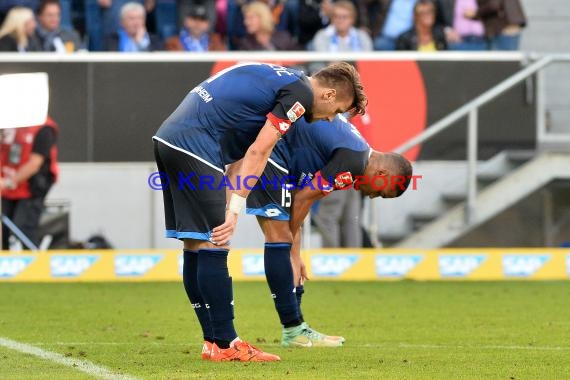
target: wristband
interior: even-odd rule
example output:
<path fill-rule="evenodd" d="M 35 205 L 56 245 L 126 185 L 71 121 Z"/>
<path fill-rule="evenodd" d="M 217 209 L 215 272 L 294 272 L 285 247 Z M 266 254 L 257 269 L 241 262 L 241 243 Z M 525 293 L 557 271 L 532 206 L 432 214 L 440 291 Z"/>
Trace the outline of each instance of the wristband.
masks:
<path fill-rule="evenodd" d="M 241 196 L 234 192 L 231 195 L 230 201 L 228 205 L 227 210 L 228 210 L 238 215 L 241 214 L 241 213 L 245 206 L 246 202 L 246 198 L 242 196 Z"/>

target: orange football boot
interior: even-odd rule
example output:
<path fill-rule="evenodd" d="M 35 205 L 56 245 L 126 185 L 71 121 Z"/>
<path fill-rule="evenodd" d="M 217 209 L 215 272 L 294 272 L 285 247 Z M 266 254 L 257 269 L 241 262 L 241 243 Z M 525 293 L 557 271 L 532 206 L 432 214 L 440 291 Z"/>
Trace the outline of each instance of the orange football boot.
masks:
<path fill-rule="evenodd" d="M 225 349 L 221 349 L 215 344 L 213 344 L 212 353 L 209 360 L 216 361 L 221 361 L 266 362 L 281 361 L 280 357 L 276 355 L 264 352 L 250 344 L 243 341 L 237 341 L 232 347 Z"/>

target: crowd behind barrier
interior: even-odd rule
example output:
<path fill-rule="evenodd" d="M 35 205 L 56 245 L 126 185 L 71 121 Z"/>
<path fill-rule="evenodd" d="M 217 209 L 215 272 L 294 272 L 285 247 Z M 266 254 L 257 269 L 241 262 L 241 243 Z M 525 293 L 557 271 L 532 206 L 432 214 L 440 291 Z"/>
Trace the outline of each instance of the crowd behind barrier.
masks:
<path fill-rule="evenodd" d="M 1 0 L 0 5 L 0 51 L 32 52 L 37 51 L 72 52 L 84 50 L 132 52 L 149 51 L 180 51 L 197 52 L 230 50 L 253 51 L 268 51 L 307 50 L 337 52 L 349 51 L 396 50 L 427 51 L 453 50 L 468 51 L 495 50 L 518 50 L 521 33 L 527 22 L 520 0 L 234 0 Z"/>

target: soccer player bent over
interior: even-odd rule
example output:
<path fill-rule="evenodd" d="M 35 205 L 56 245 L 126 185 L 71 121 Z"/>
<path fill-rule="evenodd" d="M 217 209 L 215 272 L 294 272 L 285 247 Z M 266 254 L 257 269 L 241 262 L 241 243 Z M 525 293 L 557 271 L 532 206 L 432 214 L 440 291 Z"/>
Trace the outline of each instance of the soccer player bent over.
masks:
<path fill-rule="evenodd" d="M 267 281 L 283 328 L 282 345 L 288 347 L 337 347 L 343 344 L 345 338 L 325 335 L 313 329 L 304 321 L 300 306 L 304 290 L 302 281 L 306 276 L 300 254 L 300 227 L 313 203 L 336 190 L 352 191 L 354 178 L 360 178 L 357 190 L 372 198 L 378 197 L 391 198 L 401 195 L 409 185 L 413 169 L 408 160 L 398 154 L 373 151 L 354 127 L 343 117 L 339 115 L 332 122 L 320 121 L 311 125 L 303 119 L 299 120 L 295 128 L 275 147 L 260 180 L 247 199 L 247 213 L 256 216 L 265 237 L 264 262 Z M 292 195 L 283 184 L 286 179 L 297 189 Z M 380 177 L 388 179 L 398 179 L 397 183 L 387 184 Z M 238 162 L 231 169 L 230 177 L 237 170 Z M 382 183 L 373 183 L 375 177 Z"/>
<path fill-rule="evenodd" d="M 367 102 L 356 70 L 347 63 L 332 64 L 309 78 L 298 71 L 271 64 L 250 63 L 233 66 L 209 78 L 194 88 L 162 125 L 153 138 L 155 157 L 159 171 L 164 173 L 170 180 L 170 186 L 163 189 L 167 237 L 184 240 L 183 280 L 185 289 L 202 328 L 205 343 L 202 358 L 215 361 L 280 361 L 278 356 L 264 352 L 240 339 L 234 327 L 232 283 L 227 266 L 229 242 L 249 191 L 245 188 L 233 191 L 227 204 L 225 189 L 222 185 L 225 166 L 243 158 L 239 176 L 260 175 L 275 144 L 290 128 L 294 129 L 296 120 L 304 115 L 308 120 L 331 119 L 339 112 L 363 113 Z M 208 186 L 203 186 L 205 176 L 209 179 Z"/>

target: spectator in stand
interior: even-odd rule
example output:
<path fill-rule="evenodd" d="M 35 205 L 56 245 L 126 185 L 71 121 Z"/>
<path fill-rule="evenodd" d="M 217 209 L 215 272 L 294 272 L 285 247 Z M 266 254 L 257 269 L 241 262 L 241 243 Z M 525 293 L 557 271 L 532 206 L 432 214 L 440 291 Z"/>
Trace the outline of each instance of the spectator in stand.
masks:
<path fill-rule="evenodd" d="M 165 45 L 167 51 L 189 51 L 194 52 L 217 51 L 221 51 L 225 50 L 225 46 L 219 34 L 215 33 L 210 33 L 210 23 L 206 8 L 201 5 L 196 5 L 190 8 L 189 13 L 184 20 L 184 25 L 178 37 L 174 36 L 166 40 Z"/>
<path fill-rule="evenodd" d="M 216 25 L 218 12 L 218 6 L 219 0 L 176 0 L 177 9 L 178 23 L 181 29 L 185 25 L 186 21 L 186 17 L 191 11 L 197 7 L 203 7 L 206 11 L 206 16 L 209 22 L 210 26 Z"/>
<path fill-rule="evenodd" d="M 414 8 L 414 27 L 408 31 L 399 36 L 396 43 L 396 50 L 411 50 L 427 52 L 433 52 L 443 50 L 447 50 L 447 43 L 444 28 L 440 25 L 436 24 L 436 8 L 433 0 L 418 0 Z"/>
<path fill-rule="evenodd" d="M 89 39 L 89 51 L 101 51 L 105 50 L 105 44 L 109 37 L 117 33 L 120 26 L 120 15 L 122 7 L 129 2 L 136 2 L 145 6 L 146 12 L 150 11 L 155 4 L 155 0 L 85 0 L 85 21 L 86 33 Z"/>
<path fill-rule="evenodd" d="M 294 36 L 298 31 L 298 3 L 294 0 L 254 0 L 260 1 L 268 5 L 273 22 L 275 31 L 286 31 L 290 36 Z M 228 0 L 227 7 L 227 32 L 229 45 L 232 50 L 237 49 L 241 39 L 248 33 L 245 23 L 244 7 L 254 1 L 250 0 Z"/>
<path fill-rule="evenodd" d="M 450 17 L 449 24 L 451 26 L 446 29 L 446 33 L 448 44 L 450 50 L 473 51 L 487 50 L 487 45 L 484 33 L 484 27 L 481 21 L 468 18 L 465 15 L 477 10 L 477 0 L 451 0 L 448 5 L 450 8 L 448 13 Z"/>
<path fill-rule="evenodd" d="M 352 2 L 345 0 L 339 0 L 333 4 L 332 24 L 318 32 L 314 38 L 312 46 L 315 51 L 342 52 L 352 51 L 353 52 L 373 50 L 372 41 L 369 35 L 365 32 L 354 27 L 357 15 L 355 6 Z"/>
<path fill-rule="evenodd" d="M 226 50 L 225 40 L 228 33 L 229 11 L 231 7 L 234 11 L 239 7 L 236 5 L 232 7 L 232 3 L 235 3 L 235 0 L 176 0 L 177 12 L 177 18 L 180 29 L 184 28 L 186 23 L 187 17 L 191 10 L 197 7 L 201 7 L 206 9 L 206 13 L 210 30 L 211 36 L 219 36 L 222 40 L 224 47 L 216 48 L 213 50 Z M 241 18 L 239 22 L 243 25 Z M 174 1 L 172 0 L 162 0 L 165 1 Z"/>
<path fill-rule="evenodd" d="M 36 29 L 36 36 L 38 40 L 41 51 L 64 53 L 78 51 L 81 47 L 81 40 L 78 33 L 73 30 L 69 30 L 61 28 L 61 6 L 59 0 L 43 0 L 40 4 L 37 15 L 38 25 Z"/>
<path fill-rule="evenodd" d="M 525 14 L 521 4 L 519 0 L 477 0 L 478 5 L 478 9 L 473 9 L 465 13 L 465 16 L 472 19 L 479 19 L 483 22 L 485 29 L 485 34 L 488 39 L 490 50 L 518 50 L 520 42 L 520 35 L 527 22 Z"/>
<path fill-rule="evenodd" d="M 411 29 L 414 23 L 413 10 L 417 0 L 384 0 L 382 9 L 381 18 L 378 23 L 379 32 L 374 41 L 374 46 L 375 50 L 395 50 L 396 46 L 396 41 L 401 34 Z"/>
<path fill-rule="evenodd" d="M 138 3 L 133 2 L 125 4 L 121 9 L 120 18 L 120 27 L 118 32 L 107 38 L 105 45 L 107 51 L 132 52 L 147 52 L 151 51 L 162 50 L 161 42 L 155 36 L 148 33 L 145 24 L 146 16 L 146 12 L 143 6 Z"/>
<path fill-rule="evenodd" d="M 274 21 L 269 7 L 265 2 L 255 1 L 245 5 L 243 9 L 244 19 L 247 35 L 238 41 L 237 46 L 239 50 L 262 50 L 266 51 L 283 50 L 299 50 L 298 46 L 286 30 L 276 31 Z"/>
<path fill-rule="evenodd" d="M 32 9 L 20 7 L 13 7 L 8 13 L 0 29 L 0 51 L 7 52 L 19 52 L 38 51 L 39 49 L 38 43 L 35 37 L 35 33 L 36 23 Z"/>

